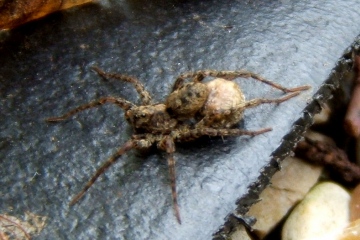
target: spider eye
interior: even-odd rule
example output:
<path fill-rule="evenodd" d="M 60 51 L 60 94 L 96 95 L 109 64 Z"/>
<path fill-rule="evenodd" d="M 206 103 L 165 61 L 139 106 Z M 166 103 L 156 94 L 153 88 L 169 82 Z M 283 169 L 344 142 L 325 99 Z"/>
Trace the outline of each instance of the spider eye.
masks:
<path fill-rule="evenodd" d="M 146 118 L 144 117 L 148 116 L 144 113 L 139 113 L 134 115 L 134 119 Z"/>

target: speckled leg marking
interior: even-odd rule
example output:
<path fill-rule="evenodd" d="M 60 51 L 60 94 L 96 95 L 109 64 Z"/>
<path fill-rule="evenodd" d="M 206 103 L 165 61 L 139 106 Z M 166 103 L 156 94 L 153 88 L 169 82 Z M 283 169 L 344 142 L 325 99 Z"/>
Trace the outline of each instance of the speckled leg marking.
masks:
<path fill-rule="evenodd" d="M 205 127 L 201 128 L 189 129 L 185 131 L 181 130 L 177 132 L 171 132 L 174 137 L 175 141 L 180 142 L 187 141 L 191 141 L 201 137 L 202 136 L 213 136 L 213 137 L 217 136 L 221 137 L 230 136 L 240 136 L 245 135 L 254 136 L 259 135 L 272 130 L 272 128 L 265 128 L 258 130 L 254 131 L 250 131 L 239 129 L 228 129 L 226 128 L 222 129 L 218 129 Z"/>
<path fill-rule="evenodd" d="M 137 79 L 133 77 L 126 75 L 115 73 L 107 73 L 102 70 L 96 66 L 93 66 L 92 69 L 105 79 L 112 78 L 123 81 L 128 82 L 133 84 L 136 90 L 140 96 L 142 100 L 142 104 L 145 105 L 147 105 L 151 103 L 151 96 L 149 92 L 145 90 L 145 89 L 142 83 Z"/>
<path fill-rule="evenodd" d="M 177 220 L 181 225 L 181 221 L 179 208 L 177 199 L 176 182 L 175 162 L 174 155 L 173 157 L 175 150 L 175 144 L 173 138 L 170 136 L 166 136 L 158 143 L 158 148 L 163 150 L 166 151 L 167 155 L 168 155 L 167 159 L 169 170 L 170 184 L 171 188 L 172 198 L 175 215 L 177 219 Z"/>
<path fill-rule="evenodd" d="M 68 205 L 72 205 L 76 203 L 79 199 L 83 197 L 86 192 L 94 183 L 99 177 L 101 175 L 111 166 L 118 160 L 120 156 L 124 154 L 126 152 L 136 147 L 136 142 L 133 140 L 129 140 L 109 159 L 99 168 L 98 168 L 96 172 L 93 176 L 87 183 L 83 189 L 82 188 L 81 192 L 74 197 Z"/>
<path fill-rule="evenodd" d="M 192 129 L 184 128 L 179 131 L 175 131 L 161 139 L 158 144 L 158 148 L 167 152 L 168 156 L 167 160 L 168 162 L 170 181 L 174 211 L 175 211 L 175 215 L 179 223 L 181 224 L 180 212 L 177 199 L 176 182 L 175 161 L 174 157 L 175 147 L 174 140 L 178 142 L 189 141 L 196 139 L 202 136 L 237 136 L 246 135 L 253 136 L 265 133 L 272 130 L 271 128 L 266 128 L 255 131 L 249 131 L 238 129 L 220 129 L 206 128 Z"/>
<path fill-rule="evenodd" d="M 76 203 L 86 192 L 102 174 L 120 158 L 123 154 L 132 149 L 142 149 L 151 147 L 159 138 L 158 136 L 151 134 L 140 134 L 138 135 L 134 135 L 131 140 L 129 140 L 114 154 L 99 168 L 97 170 L 93 176 L 87 183 L 80 193 L 75 196 L 68 205 L 72 205 Z"/>
<path fill-rule="evenodd" d="M 90 108 L 97 107 L 106 103 L 112 103 L 117 105 L 122 108 L 122 109 L 127 110 L 134 106 L 136 106 L 135 105 L 128 101 L 121 98 L 108 97 L 104 97 L 100 99 L 80 106 L 72 110 L 71 110 L 63 115 L 58 117 L 54 117 L 48 118 L 45 120 L 48 122 L 53 122 L 62 121 L 80 112 Z"/>
<path fill-rule="evenodd" d="M 261 104 L 271 103 L 275 103 L 278 104 L 288 100 L 300 94 L 300 92 L 295 92 L 291 94 L 289 94 L 281 98 L 273 99 L 253 99 L 245 103 L 244 108 L 256 107 L 257 106 Z"/>
<path fill-rule="evenodd" d="M 268 80 L 259 75 L 252 72 L 246 70 L 232 71 L 226 71 L 206 70 L 199 70 L 201 71 L 182 73 L 176 80 L 173 89 L 173 91 L 181 87 L 186 79 L 191 78 L 195 82 L 202 81 L 205 77 L 209 76 L 219 78 L 223 78 L 228 80 L 232 80 L 236 78 L 252 78 L 256 80 L 264 83 L 280 90 L 285 93 L 301 91 L 307 90 L 311 87 L 306 85 L 294 88 L 286 88 L 281 85 Z"/>
<path fill-rule="evenodd" d="M 83 189 L 70 201 L 69 205 L 72 205 L 76 203 L 84 196 L 87 191 L 103 173 L 117 161 L 123 154 L 132 149 L 148 148 L 156 142 L 158 142 L 158 148 L 165 151 L 168 155 L 168 162 L 170 181 L 174 211 L 178 222 L 181 223 L 180 213 L 177 198 L 176 185 L 175 162 L 174 156 L 175 149 L 175 145 L 174 141 L 172 137 L 168 135 L 161 137 L 151 134 L 138 134 L 140 135 L 135 135 L 132 139 L 128 141 L 112 156 L 99 168 L 97 170 L 91 179 L 87 183 Z"/>

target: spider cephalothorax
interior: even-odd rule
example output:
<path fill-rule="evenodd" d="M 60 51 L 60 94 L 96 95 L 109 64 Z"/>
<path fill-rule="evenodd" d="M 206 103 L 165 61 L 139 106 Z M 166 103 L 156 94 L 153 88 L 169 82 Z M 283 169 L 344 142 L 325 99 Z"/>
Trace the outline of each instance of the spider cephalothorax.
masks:
<path fill-rule="evenodd" d="M 112 103 L 117 105 L 125 111 L 125 118 L 134 129 L 134 135 L 121 147 L 99 168 L 80 193 L 74 197 L 70 203 L 71 205 L 77 202 L 93 184 L 101 174 L 105 172 L 119 157 L 129 150 L 149 148 L 155 144 L 160 149 L 167 152 L 172 196 L 176 219 L 181 223 L 176 191 L 175 162 L 173 155 L 175 151 L 175 142 L 191 141 L 202 136 L 234 136 L 247 135 L 254 136 L 271 130 L 271 128 L 265 128 L 254 131 L 250 131 L 233 128 L 241 119 L 246 108 L 257 106 L 264 103 L 281 103 L 297 95 L 304 90 L 309 89 L 309 86 L 302 86 L 290 89 L 264 79 L 260 76 L 245 70 L 235 71 L 223 71 L 207 70 L 184 73 L 177 78 L 172 91 L 164 103 L 152 103 L 151 96 L 137 79 L 126 75 L 107 73 L 98 68 L 92 68 L 101 76 L 105 78 L 113 78 L 133 84 L 141 98 L 141 105 L 136 105 L 122 98 L 106 97 L 100 99 L 78 107 L 59 117 L 48 118 L 47 122 L 55 122 L 64 120 L 81 111 L 107 103 Z M 255 99 L 247 101 L 238 85 L 231 80 L 238 77 L 255 79 L 289 94 L 277 99 Z M 208 76 L 217 78 L 206 83 L 202 81 Z M 190 82 L 184 81 L 191 78 Z"/>
<path fill-rule="evenodd" d="M 171 117 L 166 110 L 166 104 L 154 104 L 156 105 L 136 106 L 131 108 L 125 112 L 125 117 L 128 122 L 132 125 L 134 129 L 141 130 L 146 131 L 144 132 L 161 133 L 169 132 L 172 130 L 178 125 L 177 119 Z"/>

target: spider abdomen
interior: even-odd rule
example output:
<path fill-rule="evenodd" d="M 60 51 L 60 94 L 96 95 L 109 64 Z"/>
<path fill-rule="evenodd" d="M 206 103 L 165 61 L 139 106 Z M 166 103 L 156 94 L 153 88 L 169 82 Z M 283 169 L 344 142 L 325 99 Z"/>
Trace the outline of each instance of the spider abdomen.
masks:
<path fill-rule="evenodd" d="M 238 123 L 242 119 L 245 105 L 245 97 L 241 90 L 239 86 L 236 82 L 231 81 L 220 78 L 215 79 L 206 83 L 209 91 L 209 95 L 200 112 L 198 118 L 202 120 L 198 123 L 201 125 L 216 128 L 228 128 Z"/>

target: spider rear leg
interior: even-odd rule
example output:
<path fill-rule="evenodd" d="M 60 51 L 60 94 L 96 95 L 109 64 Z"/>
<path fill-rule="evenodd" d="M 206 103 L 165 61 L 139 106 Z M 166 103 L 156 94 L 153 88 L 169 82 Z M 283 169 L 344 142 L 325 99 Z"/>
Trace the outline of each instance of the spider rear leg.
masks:
<path fill-rule="evenodd" d="M 299 91 L 297 92 L 296 92 L 286 95 L 283 97 L 275 99 L 254 99 L 246 102 L 244 108 L 248 108 L 255 107 L 261 104 L 271 103 L 275 103 L 278 104 L 288 100 L 300 94 L 300 91 Z"/>
<path fill-rule="evenodd" d="M 82 198 L 87 191 L 103 173 L 118 160 L 120 156 L 121 156 L 126 152 L 136 147 L 136 140 L 130 139 L 132 140 L 127 141 L 121 148 L 119 148 L 117 152 L 112 156 L 99 168 L 97 170 L 90 180 L 87 183 L 83 189 L 70 201 L 69 205 L 73 205 L 77 202 L 78 202 L 80 198 Z"/>
<path fill-rule="evenodd" d="M 245 70 L 233 71 L 228 71 L 206 70 L 200 70 L 195 72 L 189 72 L 181 74 L 177 79 L 174 84 L 173 91 L 177 89 L 183 85 L 184 81 L 188 78 L 192 78 L 196 82 L 202 81 L 205 77 L 209 76 L 219 78 L 223 78 L 228 80 L 232 80 L 236 78 L 251 78 L 271 86 L 284 92 L 285 93 L 293 92 L 302 91 L 310 89 L 310 86 L 306 85 L 293 88 L 287 88 L 281 85 L 271 81 L 267 80 L 261 76 L 257 74 L 250 71 Z"/>
<path fill-rule="evenodd" d="M 142 104 L 145 105 L 147 105 L 151 104 L 151 96 L 149 92 L 145 90 L 145 88 L 143 85 L 137 78 L 130 76 L 122 74 L 114 73 L 108 73 L 104 71 L 98 67 L 97 66 L 93 66 L 92 69 L 96 72 L 102 77 L 106 79 L 112 78 L 123 81 L 128 82 L 133 84 L 136 90 L 140 96 L 142 100 Z"/>
<path fill-rule="evenodd" d="M 127 110 L 135 106 L 134 104 L 128 101 L 121 98 L 108 97 L 104 97 L 100 99 L 80 106 L 72 110 L 71 110 L 63 115 L 58 117 L 54 117 L 48 118 L 45 120 L 48 122 L 54 122 L 66 120 L 68 118 L 80 112 L 90 108 L 97 107 L 106 103 L 112 103 L 117 105 L 122 108 L 122 109 Z"/>
<path fill-rule="evenodd" d="M 257 130 L 251 131 L 240 129 L 229 129 L 225 128 L 223 129 L 205 128 L 202 128 L 198 129 L 194 129 L 190 131 L 190 134 L 197 137 L 204 136 L 204 135 L 211 136 L 219 136 L 223 137 L 228 136 L 240 136 L 244 135 L 253 136 L 259 135 L 270 131 L 273 129 L 271 128 L 265 128 Z"/>
<path fill-rule="evenodd" d="M 258 130 L 252 131 L 245 130 L 241 129 L 223 128 L 219 129 L 215 128 L 203 127 L 197 127 L 199 128 L 191 129 L 183 129 L 178 131 L 174 131 L 174 140 L 178 142 L 189 141 L 190 141 L 194 140 L 203 136 L 223 137 L 228 136 L 241 136 L 243 135 L 254 136 L 262 134 L 272 130 L 272 128 L 263 128 Z"/>
<path fill-rule="evenodd" d="M 293 88 L 287 88 L 277 83 L 268 80 L 258 74 L 246 70 L 232 71 L 224 71 L 204 70 L 205 74 L 208 76 L 223 78 L 230 80 L 232 80 L 236 78 L 251 78 L 266 84 L 272 87 L 280 90 L 284 92 L 285 93 L 302 91 L 310 89 L 310 86 L 306 85 L 301 86 Z"/>
<path fill-rule="evenodd" d="M 178 203 L 177 199 L 176 182 L 176 181 L 175 160 L 173 155 L 175 151 L 175 146 L 174 139 L 170 136 L 165 136 L 158 144 L 158 148 L 165 150 L 168 156 L 167 159 L 169 169 L 170 183 L 171 188 L 173 205 L 174 209 L 175 215 L 179 224 L 181 224 L 180 212 Z"/>

